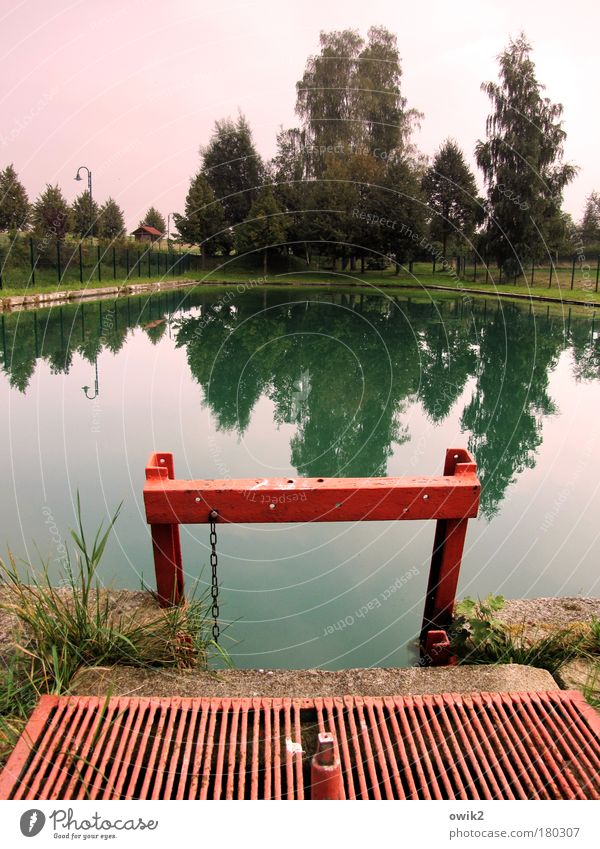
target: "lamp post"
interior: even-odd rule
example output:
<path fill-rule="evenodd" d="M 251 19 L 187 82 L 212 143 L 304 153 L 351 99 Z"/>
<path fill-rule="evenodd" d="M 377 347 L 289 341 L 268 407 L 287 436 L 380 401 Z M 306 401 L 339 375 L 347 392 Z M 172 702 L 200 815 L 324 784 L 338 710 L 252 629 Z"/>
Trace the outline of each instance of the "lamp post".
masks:
<path fill-rule="evenodd" d="M 92 395 L 89 394 L 90 386 L 83 386 L 82 389 L 85 395 L 88 400 L 93 400 L 98 397 L 99 393 L 99 382 L 98 369 L 97 356 L 95 362 L 95 371 L 94 390 L 94 394 Z"/>
<path fill-rule="evenodd" d="M 167 242 L 169 245 L 170 237 L 170 221 L 172 217 L 174 217 L 175 213 L 171 212 L 169 212 L 167 218 Z"/>
<path fill-rule="evenodd" d="M 89 203 L 89 232 L 90 238 L 92 238 L 93 232 L 93 217 L 92 194 L 92 174 L 90 170 L 87 166 L 80 166 L 77 171 L 75 178 L 76 181 L 80 181 L 83 179 L 80 173 L 83 169 L 87 172 Z"/>

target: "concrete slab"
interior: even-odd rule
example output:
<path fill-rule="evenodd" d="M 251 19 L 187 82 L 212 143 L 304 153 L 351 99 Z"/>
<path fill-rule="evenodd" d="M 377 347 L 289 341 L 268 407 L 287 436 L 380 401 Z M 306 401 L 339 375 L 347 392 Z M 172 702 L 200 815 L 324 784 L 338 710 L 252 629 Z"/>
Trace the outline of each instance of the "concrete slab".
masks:
<path fill-rule="evenodd" d="M 185 670 L 143 669 L 121 666 L 106 668 L 99 667 L 83 669 L 73 679 L 70 690 L 72 694 L 101 696 L 210 697 L 324 697 L 344 695 L 382 696 L 444 693 L 532 691 L 557 689 L 556 683 L 548 671 L 526 666 L 507 664 L 495 666 L 476 665 L 439 668 L 373 669 L 352 669 L 340 671 L 306 670 L 227 670 L 207 672 Z"/>
<path fill-rule="evenodd" d="M 532 599 L 507 599 L 504 607 L 498 614 L 498 620 L 517 627 L 524 626 L 530 630 L 538 631 L 542 636 L 550 631 L 578 625 L 588 625 L 594 619 L 600 619 L 600 598 L 594 597 L 541 597 Z"/>
<path fill-rule="evenodd" d="M 553 675 L 562 689 L 576 689 L 581 691 L 591 703 L 600 704 L 600 659 L 577 658 L 562 667 Z"/>

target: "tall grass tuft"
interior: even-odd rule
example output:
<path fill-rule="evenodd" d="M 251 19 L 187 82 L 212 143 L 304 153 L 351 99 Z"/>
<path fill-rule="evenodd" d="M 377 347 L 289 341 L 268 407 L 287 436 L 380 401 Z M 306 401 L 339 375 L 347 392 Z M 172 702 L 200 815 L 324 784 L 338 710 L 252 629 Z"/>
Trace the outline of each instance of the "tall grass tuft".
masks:
<path fill-rule="evenodd" d="M 69 551 L 58 575 L 51 575 L 48 562 L 43 562 L 37 570 L 29 564 L 18 564 L 11 552 L 6 561 L 0 560 L 0 582 L 3 586 L 0 608 L 16 617 L 20 627 L 6 664 L 0 663 L 0 746 L 28 715 L 41 693 L 58 694 L 67 692 L 72 678 L 79 668 L 92 665 L 107 666 L 118 664 L 141 667 L 207 668 L 209 654 L 213 651 L 228 660 L 227 655 L 212 641 L 209 618 L 210 606 L 206 597 L 192 597 L 180 606 L 163 609 L 151 604 L 133 613 L 122 614 L 116 609 L 111 591 L 102 587 L 97 577 L 97 572 L 111 532 L 119 514 L 120 507 L 105 530 L 101 525 L 91 542 L 85 536 L 79 495 L 77 501 L 77 530 L 70 531 L 76 550 L 73 558 Z"/>

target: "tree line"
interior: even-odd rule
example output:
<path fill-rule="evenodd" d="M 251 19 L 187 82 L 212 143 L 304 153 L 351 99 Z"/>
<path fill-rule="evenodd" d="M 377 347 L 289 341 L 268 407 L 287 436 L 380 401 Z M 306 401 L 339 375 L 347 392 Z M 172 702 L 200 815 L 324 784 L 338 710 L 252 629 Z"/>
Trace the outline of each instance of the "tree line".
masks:
<path fill-rule="evenodd" d="M 110 197 L 102 204 L 98 204 L 86 189 L 70 205 L 59 186 L 48 184 L 32 204 L 29 199 L 27 192 L 20 180 L 13 164 L 9 164 L 0 174 L 0 231 L 13 232 L 31 230 L 38 238 L 62 241 L 69 235 L 82 238 L 93 237 L 114 240 L 122 238 L 126 234 L 124 212 L 114 198 Z M 152 205 L 139 224 L 153 227 L 163 234 L 166 228 L 164 217 Z"/>
<path fill-rule="evenodd" d="M 513 274 L 553 253 L 580 251 L 582 235 L 587 243 L 600 243 L 599 196 L 590 194 L 581 226 L 562 210 L 563 192 L 578 170 L 563 160 L 565 133 L 562 123 L 562 106 L 545 97 L 531 55 L 532 49 L 524 34 L 512 41 L 500 55 L 498 81 L 481 84 L 492 105 L 483 137 L 475 146 L 476 163 L 483 175 L 485 197 L 480 197 L 475 177 L 455 139 L 446 138 L 430 163 L 417 149 L 411 137 L 423 114 L 408 105 L 402 86 L 402 69 L 396 36 L 382 27 L 371 27 L 365 40 L 354 29 L 320 34 L 320 51 L 308 59 L 303 76 L 295 85 L 298 126 L 278 132 L 276 155 L 267 163 L 260 158 L 245 116 L 217 121 L 211 141 L 201 149 L 201 166 L 191 181 L 183 214 L 175 217 L 178 229 L 185 241 L 200 245 L 205 254 L 262 252 L 265 270 L 269 253 L 290 252 L 310 260 L 313 252 L 329 255 L 334 270 L 339 260 L 342 268 L 403 262 L 426 255 L 446 257 L 449 252 L 473 253 Z"/>
<path fill-rule="evenodd" d="M 181 242 L 200 246 L 202 256 L 260 255 L 266 272 L 269 256 L 284 253 L 303 257 L 309 265 L 315 254 L 328 257 L 332 268 L 381 267 L 430 256 L 444 259 L 451 253 L 473 254 L 512 275 L 552 254 L 582 252 L 586 246 L 600 246 L 600 194 L 589 194 L 582 221 L 578 225 L 562 209 L 564 188 L 574 179 L 578 168 L 564 161 L 563 107 L 547 98 L 535 70 L 531 46 L 523 34 L 510 42 L 498 58 L 498 80 L 481 84 L 491 103 L 483 137 L 475 145 L 475 159 L 483 178 L 484 194 L 480 197 L 475 176 L 455 139 L 446 138 L 430 162 L 414 145 L 413 134 L 423 116 L 404 97 L 401 62 L 396 36 L 384 27 L 371 27 L 365 39 L 355 29 L 320 34 L 319 51 L 308 59 L 301 79 L 296 83 L 297 126 L 279 130 L 275 157 L 265 161 L 258 152 L 245 115 L 216 121 L 211 139 L 200 150 L 200 168 L 190 181 L 183 213 L 173 216 Z M 113 199 L 93 208 L 86 191 L 69 208 L 58 187 L 48 187 L 31 207 L 11 165 L 0 176 L 0 229 L 14 229 L 28 224 L 42 231 L 62 221 L 56 236 L 61 239 L 66 232 L 88 235 L 91 221 L 95 223 L 91 233 L 114 239 L 123 233 L 123 214 Z M 152 207 L 142 222 L 164 232 L 164 218 Z"/>

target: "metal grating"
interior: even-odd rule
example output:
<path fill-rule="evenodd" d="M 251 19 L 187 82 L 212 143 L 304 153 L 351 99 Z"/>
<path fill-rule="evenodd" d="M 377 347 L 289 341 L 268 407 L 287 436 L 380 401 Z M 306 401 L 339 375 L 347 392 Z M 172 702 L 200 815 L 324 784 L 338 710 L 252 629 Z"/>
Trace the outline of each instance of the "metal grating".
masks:
<path fill-rule="evenodd" d="M 356 799 L 600 799 L 600 718 L 579 693 L 564 691 L 536 693 L 482 694 L 373 698 L 352 697 L 313 699 L 169 699 L 70 697 L 43 696 L 0 777 L 0 799 L 56 800 L 95 799 L 300 799 L 310 796 L 311 761 L 319 732 L 332 732 L 343 778 L 342 798 Z"/>

